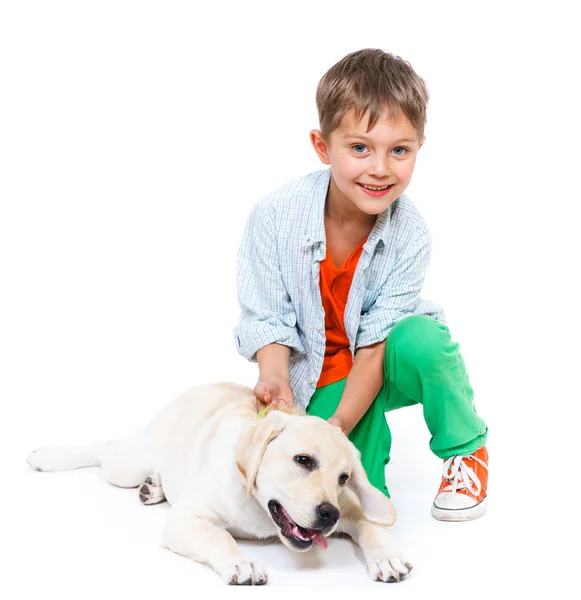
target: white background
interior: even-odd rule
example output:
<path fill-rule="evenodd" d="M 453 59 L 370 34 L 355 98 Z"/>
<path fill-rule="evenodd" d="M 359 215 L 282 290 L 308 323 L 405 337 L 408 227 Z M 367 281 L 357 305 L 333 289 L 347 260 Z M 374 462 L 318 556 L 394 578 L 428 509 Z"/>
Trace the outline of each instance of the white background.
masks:
<path fill-rule="evenodd" d="M 389 414 L 394 440 L 388 483 L 400 517 L 393 534 L 416 566 L 408 581 L 386 588 L 365 578 L 360 552 L 348 540 L 331 540 L 329 551 L 297 556 L 272 544 L 246 544 L 269 568 L 271 585 L 286 597 L 288 587 L 318 589 L 317 594 L 389 593 L 394 597 L 434 598 L 566 588 L 570 558 L 562 543 L 578 536 L 578 472 L 579 272 L 579 48 L 572 3 L 334 2 L 126 2 L 2 2 L 0 10 L 0 440 L 4 482 L 0 508 L 3 587 L 11 598 L 120 598 L 126 595 L 191 599 L 201 586 L 224 592 L 214 573 L 158 547 L 166 506 L 143 507 L 133 491 L 104 485 L 96 468 L 57 474 L 34 473 L 23 460 L 38 445 L 90 442 L 122 435 L 182 391 L 199 383 L 227 380 L 253 385 L 257 369 L 237 355 L 231 335 L 238 316 L 235 281 L 236 251 L 251 206 L 278 185 L 323 167 L 309 144 L 309 130 L 318 126 L 314 90 L 324 71 L 350 51 L 375 46 L 404 57 L 426 81 L 431 95 L 426 137 L 408 193 L 420 209 L 433 234 L 432 264 L 423 295 L 444 305 L 453 337 L 460 342 L 476 395 L 476 406 L 490 427 L 490 508 L 484 519 L 468 524 L 437 523 L 428 513 L 442 467 L 428 449 L 429 436 L 418 407 Z"/>

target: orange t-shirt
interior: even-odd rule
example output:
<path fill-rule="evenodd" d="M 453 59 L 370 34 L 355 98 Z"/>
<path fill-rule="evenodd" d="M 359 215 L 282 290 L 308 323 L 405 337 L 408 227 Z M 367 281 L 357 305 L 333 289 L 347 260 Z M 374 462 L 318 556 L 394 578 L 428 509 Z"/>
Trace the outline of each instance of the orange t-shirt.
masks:
<path fill-rule="evenodd" d="M 366 239 L 365 238 L 354 250 L 342 266 L 338 268 L 333 264 L 328 252 L 325 259 L 320 264 L 320 283 L 322 302 L 325 312 L 325 324 L 326 344 L 325 355 L 321 374 L 317 383 L 317 388 L 333 383 L 347 377 L 352 366 L 352 357 L 344 324 L 344 314 L 352 279 Z"/>

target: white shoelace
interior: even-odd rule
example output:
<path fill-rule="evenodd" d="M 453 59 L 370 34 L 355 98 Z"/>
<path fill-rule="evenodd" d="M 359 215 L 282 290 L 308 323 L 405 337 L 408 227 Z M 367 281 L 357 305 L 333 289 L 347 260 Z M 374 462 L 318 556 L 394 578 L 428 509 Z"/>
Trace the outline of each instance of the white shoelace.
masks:
<path fill-rule="evenodd" d="M 473 455 L 466 456 L 456 455 L 445 461 L 443 468 L 443 477 L 452 483 L 441 491 L 456 493 L 457 490 L 466 489 L 477 497 L 481 491 L 481 483 L 478 477 L 475 473 L 473 469 L 463 461 L 473 459 L 487 469 L 487 466 L 485 462 Z"/>

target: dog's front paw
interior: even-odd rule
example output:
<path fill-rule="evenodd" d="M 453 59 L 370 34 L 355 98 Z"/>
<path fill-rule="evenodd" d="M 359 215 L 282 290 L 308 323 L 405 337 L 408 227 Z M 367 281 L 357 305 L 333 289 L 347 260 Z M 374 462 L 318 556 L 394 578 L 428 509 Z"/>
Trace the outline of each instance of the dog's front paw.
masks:
<path fill-rule="evenodd" d="M 367 570 L 370 577 L 375 581 L 391 583 L 402 581 L 411 571 L 413 566 L 408 560 L 396 553 L 366 562 L 367 563 Z"/>
<path fill-rule="evenodd" d="M 251 562 L 242 562 L 236 565 L 230 565 L 218 570 L 226 583 L 230 585 L 263 585 L 267 583 L 268 579 L 266 570 L 262 564 L 256 561 Z"/>

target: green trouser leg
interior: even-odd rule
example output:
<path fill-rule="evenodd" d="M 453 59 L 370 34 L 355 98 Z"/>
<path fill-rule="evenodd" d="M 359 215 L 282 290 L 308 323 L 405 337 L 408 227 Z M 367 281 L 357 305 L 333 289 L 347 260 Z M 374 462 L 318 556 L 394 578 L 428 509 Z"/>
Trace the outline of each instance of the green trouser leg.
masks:
<path fill-rule="evenodd" d="M 394 327 L 387 338 L 384 363 L 384 384 L 371 406 L 348 437 L 360 451 L 363 465 L 371 483 L 389 497 L 385 481 L 385 466 L 388 462 L 391 445 L 391 435 L 385 417 L 385 412 L 419 403 L 423 405 L 424 418 L 431 435 L 430 448 L 435 455 L 443 459 L 459 454 L 469 454 L 485 444 L 487 435 L 486 423 L 477 415 L 473 402 L 473 393 L 458 345 L 452 341 L 447 327 L 431 318 L 424 316 L 412 316 L 402 320 Z M 307 408 L 307 413 L 326 419 L 333 415 L 340 401 L 346 379 L 317 389 Z"/>

